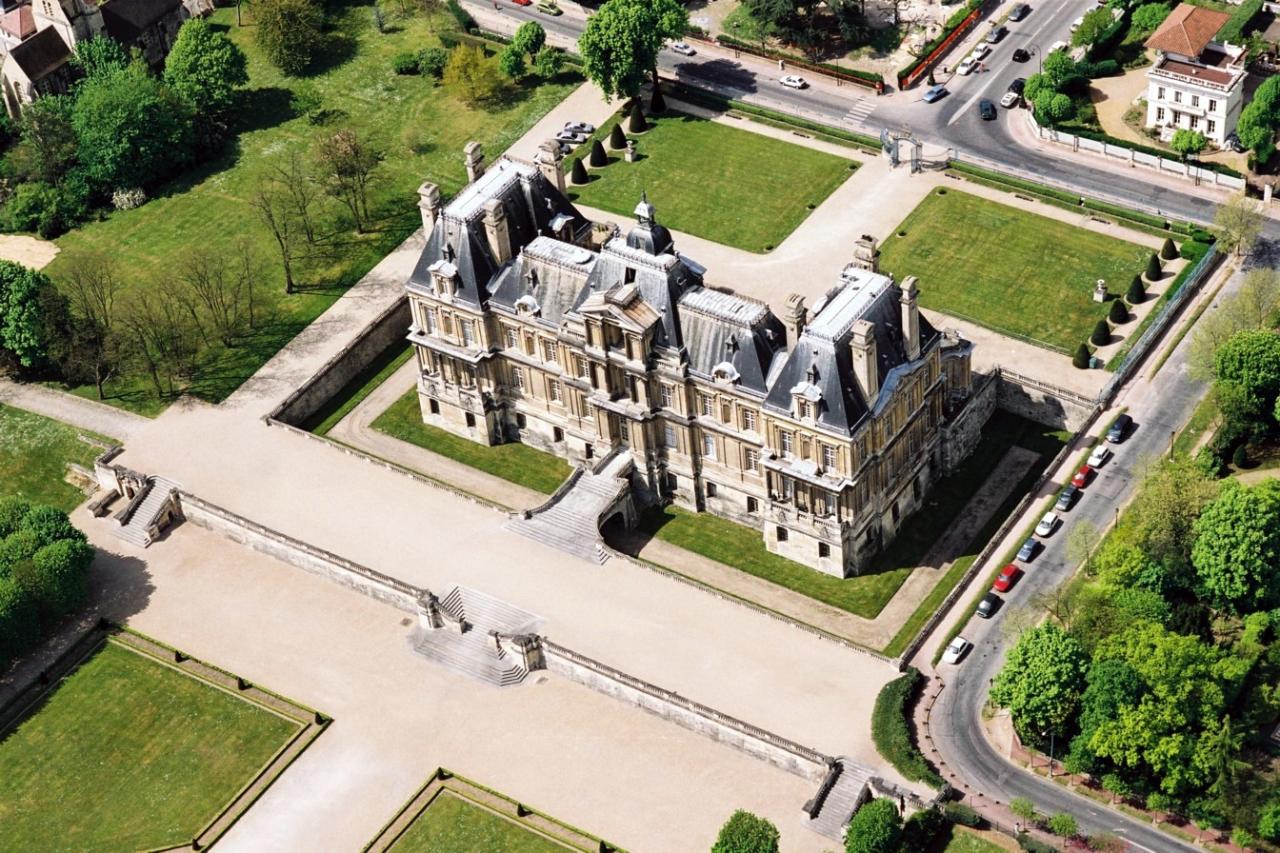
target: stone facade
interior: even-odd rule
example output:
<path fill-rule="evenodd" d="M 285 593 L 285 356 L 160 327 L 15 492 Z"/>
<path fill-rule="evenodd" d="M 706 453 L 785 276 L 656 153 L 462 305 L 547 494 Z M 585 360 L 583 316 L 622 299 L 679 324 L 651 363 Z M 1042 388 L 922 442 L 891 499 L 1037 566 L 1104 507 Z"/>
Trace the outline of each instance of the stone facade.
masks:
<path fill-rule="evenodd" d="M 582 464 L 625 446 L 634 463 L 633 487 L 640 504 L 667 502 L 714 513 L 760 530 L 770 550 L 834 576 L 856 575 L 895 534 L 903 520 L 921 507 L 930 486 L 943 472 L 942 459 L 964 456 L 970 440 L 947 453 L 945 426 L 965 411 L 972 389 L 969 342 L 938 333 L 918 311 L 915 278 L 898 283 L 876 271 L 874 246 L 859 246 L 857 256 L 810 312 L 799 295 L 790 297 L 782 319 L 761 303 L 704 285 L 702 266 L 679 253 L 652 205 L 642 198 L 629 233 L 604 231 L 581 215 L 563 195 L 559 157 L 550 149 L 533 164 L 504 157 L 487 169 L 479 147 L 471 144 L 465 160 L 471 183 L 445 207 L 432 184 L 418 191 L 428 243 L 408 283 L 423 421 L 487 445 L 519 440 Z"/>
<path fill-rule="evenodd" d="M 1244 48 L 1214 41 L 1213 36 L 1231 17 L 1225 13 L 1184 3 L 1177 7 L 1145 44 L 1156 51 L 1156 60 L 1148 71 L 1146 126 L 1158 130 L 1163 140 L 1168 141 L 1177 129 L 1201 132 L 1210 143 L 1219 146 L 1233 133 L 1244 103 L 1244 85 L 1247 57 Z"/>

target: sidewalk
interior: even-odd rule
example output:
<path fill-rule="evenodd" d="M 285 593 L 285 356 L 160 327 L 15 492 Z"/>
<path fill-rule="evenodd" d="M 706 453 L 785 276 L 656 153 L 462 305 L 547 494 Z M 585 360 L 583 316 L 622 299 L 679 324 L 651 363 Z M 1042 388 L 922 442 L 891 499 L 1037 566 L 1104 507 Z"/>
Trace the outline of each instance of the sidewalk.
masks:
<path fill-rule="evenodd" d="M 65 392 L 53 390 L 41 385 L 17 383 L 0 377 L 0 403 L 30 411 L 100 435 L 124 443 L 151 422 L 148 418 L 139 415 Z"/>

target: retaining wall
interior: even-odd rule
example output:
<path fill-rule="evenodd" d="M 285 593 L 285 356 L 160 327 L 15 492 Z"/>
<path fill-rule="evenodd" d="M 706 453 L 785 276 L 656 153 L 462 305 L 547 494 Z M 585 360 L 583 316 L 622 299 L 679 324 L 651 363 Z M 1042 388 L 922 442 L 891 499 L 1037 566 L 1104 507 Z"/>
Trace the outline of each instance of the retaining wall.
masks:
<path fill-rule="evenodd" d="M 1096 405 L 1096 401 L 1062 388 L 1001 368 L 997 390 L 997 405 L 1001 409 L 1051 427 L 1077 433 L 1090 418 Z"/>
<path fill-rule="evenodd" d="M 965 407 L 957 418 L 942 428 L 942 467 L 944 475 L 948 475 L 973 452 L 981 440 L 983 426 L 987 423 L 997 404 L 997 392 L 1000 380 L 995 372 L 981 378 L 971 398 L 966 402 Z"/>

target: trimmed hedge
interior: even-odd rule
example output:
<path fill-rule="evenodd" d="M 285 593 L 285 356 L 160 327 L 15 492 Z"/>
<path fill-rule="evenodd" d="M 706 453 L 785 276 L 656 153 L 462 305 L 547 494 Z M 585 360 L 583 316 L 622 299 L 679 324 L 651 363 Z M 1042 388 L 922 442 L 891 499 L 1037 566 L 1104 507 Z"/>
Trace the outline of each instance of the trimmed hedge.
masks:
<path fill-rule="evenodd" d="M 1263 7 L 1263 0 L 1244 0 L 1232 13 L 1230 19 L 1218 32 L 1215 37 L 1215 41 L 1231 44 L 1237 46 L 1244 46 L 1247 34 L 1245 30 L 1251 22 L 1261 11 Z"/>
<path fill-rule="evenodd" d="M 972 12 L 982 6 L 983 0 L 969 0 L 947 20 L 939 34 L 925 45 L 914 61 L 898 72 L 897 78 L 900 86 L 902 80 L 911 75 L 917 68 L 928 60 L 933 53 L 956 29 L 960 27 Z"/>
<path fill-rule="evenodd" d="M 902 676 L 886 684 L 877 697 L 872 717 L 872 735 L 877 751 L 897 769 L 907 780 L 924 782 L 935 788 L 942 786 L 943 780 L 921 752 L 911 737 L 908 718 L 918 685 L 922 678 L 918 669 L 910 666 Z"/>
<path fill-rule="evenodd" d="M 715 38 L 720 45 L 743 51 L 766 58 L 776 60 L 781 59 L 802 68 L 829 72 L 837 76 L 854 78 L 874 84 L 884 84 L 884 79 L 882 74 L 823 62 L 813 62 L 803 57 L 751 44 L 727 35 L 721 34 Z"/>
<path fill-rule="evenodd" d="M 984 818 L 973 809 L 965 805 L 953 802 L 947 804 L 944 808 L 944 815 L 953 823 L 973 828 L 981 828 L 985 823 Z"/>

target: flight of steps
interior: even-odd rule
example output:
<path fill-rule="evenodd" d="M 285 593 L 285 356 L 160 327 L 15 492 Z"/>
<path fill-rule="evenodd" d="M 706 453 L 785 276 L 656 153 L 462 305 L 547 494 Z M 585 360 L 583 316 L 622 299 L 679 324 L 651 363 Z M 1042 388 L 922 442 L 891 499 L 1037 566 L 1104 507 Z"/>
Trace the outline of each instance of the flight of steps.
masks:
<path fill-rule="evenodd" d="M 508 528 L 546 545 L 601 565 L 609 558 L 599 530 L 601 516 L 630 485 L 625 477 L 632 464 L 629 454 L 619 453 L 597 474 L 585 470 L 575 484 L 552 504 L 534 513 L 528 518 L 517 517 L 506 524 Z"/>
<path fill-rule="evenodd" d="M 126 524 L 117 524 L 112 531 L 117 537 L 143 548 L 148 547 L 152 541 L 149 529 L 177 488 L 177 484 L 162 477 L 154 476 L 148 478 L 148 490 L 141 504 L 136 508 Z"/>
<path fill-rule="evenodd" d="M 456 587 L 440 600 L 440 606 L 454 619 L 446 621 L 444 627 L 431 630 L 420 628 L 415 632 L 412 642 L 415 650 L 456 673 L 475 678 L 496 686 L 509 686 L 520 683 L 528 673 L 520 659 L 496 647 L 490 632 L 495 630 L 506 635 L 537 633 L 541 624 L 540 618 L 495 598 L 464 587 Z M 460 633 L 457 624 L 460 620 L 466 629 Z"/>
<path fill-rule="evenodd" d="M 843 758 L 837 761 L 840 771 L 835 783 L 827 794 L 817 815 L 807 821 L 808 828 L 833 841 L 841 842 L 843 829 L 854 813 L 869 784 L 870 774 L 869 769 Z"/>

